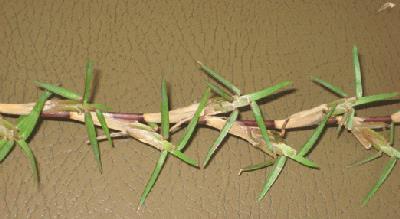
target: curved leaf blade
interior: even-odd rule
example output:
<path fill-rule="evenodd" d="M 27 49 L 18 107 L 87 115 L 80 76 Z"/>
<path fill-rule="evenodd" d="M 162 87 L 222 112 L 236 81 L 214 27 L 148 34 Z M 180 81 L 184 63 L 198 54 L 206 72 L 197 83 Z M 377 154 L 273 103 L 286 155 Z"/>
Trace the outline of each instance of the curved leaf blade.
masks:
<path fill-rule="evenodd" d="M 168 154 L 168 151 L 164 150 L 165 151 L 162 151 L 154 169 L 150 178 L 147 184 L 146 185 L 145 189 L 141 196 L 139 203 L 139 208 L 143 205 L 146 199 L 152 188 L 153 188 L 158 177 L 164 164 Z"/>
<path fill-rule="evenodd" d="M 272 143 L 271 143 L 268 135 L 267 132 L 266 126 L 264 122 L 263 116 L 259 107 L 257 103 L 253 100 L 252 102 L 251 100 L 251 108 L 257 124 L 259 127 L 263 138 L 267 146 L 267 150 L 271 151 L 271 152 L 273 151 L 273 147 Z"/>
<path fill-rule="evenodd" d="M 108 141 L 111 146 L 112 147 L 113 147 L 113 143 L 110 135 L 110 131 L 107 125 L 104 115 L 102 111 L 98 109 L 96 109 L 96 115 L 101 125 L 102 129 L 104 133 L 107 138 Z"/>
<path fill-rule="evenodd" d="M 62 87 L 46 83 L 35 81 L 36 85 L 41 88 L 45 89 L 53 93 L 68 99 L 75 100 L 81 100 L 82 98 L 80 95 L 73 92 Z"/>
<path fill-rule="evenodd" d="M 232 127 L 238 116 L 239 112 L 236 108 L 231 114 L 221 130 L 221 131 L 218 137 L 214 143 L 209 149 L 206 157 L 204 162 L 203 163 L 203 168 L 207 166 L 212 156 L 215 152 L 221 143 L 228 133 L 231 127 Z"/>
<path fill-rule="evenodd" d="M 362 165 L 369 162 L 381 157 L 383 153 L 380 151 L 378 152 L 373 154 L 365 158 L 350 165 L 349 166 L 349 167 L 358 166 Z"/>
<path fill-rule="evenodd" d="M 363 200 L 362 205 L 365 206 L 368 202 L 374 195 L 378 190 L 390 174 L 395 165 L 397 161 L 397 158 L 393 157 L 391 157 L 389 161 L 385 166 L 380 177 L 376 183 L 367 195 Z"/>
<path fill-rule="evenodd" d="M 20 147 L 25 155 L 29 160 L 31 164 L 33 174 L 33 178 L 34 176 L 36 182 L 39 182 L 39 177 L 38 168 L 37 164 L 36 159 L 32 151 L 28 145 L 24 140 L 18 140 L 17 143 Z"/>
<path fill-rule="evenodd" d="M 192 119 L 186 129 L 184 134 L 180 140 L 176 149 L 180 151 L 184 149 L 187 143 L 191 137 L 195 129 L 201 114 L 203 111 L 207 103 L 208 99 L 210 95 L 210 89 L 206 89 L 201 98 L 201 99 Z"/>
<path fill-rule="evenodd" d="M 312 168 L 317 169 L 319 168 L 317 164 L 316 164 L 312 161 L 304 157 L 296 155 L 297 156 L 291 156 L 290 158 L 299 163 L 307 167 L 308 167 Z"/>
<path fill-rule="evenodd" d="M 348 94 L 346 93 L 341 89 L 340 88 L 333 85 L 321 79 L 315 77 L 311 80 L 314 82 L 328 89 L 328 90 L 341 97 L 348 97 Z"/>
<path fill-rule="evenodd" d="M 84 118 L 87 131 L 89 140 L 90 143 L 100 172 L 102 173 L 102 165 L 101 161 L 100 152 L 99 146 L 96 137 L 96 131 L 91 114 L 90 112 L 85 112 Z"/>
<path fill-rule="evenodd" d="M 266 181 L 264 185 L 263 190 L 260 194 L 258 198 L 258 201 L 261 201 L 265 196 L 272 186 L 277 179 L 281 172 L 287 160 L 287 157 L 285 156 L 279 156 L 276 160 L 273 167 L 272 171 L 269 173 L 266 179 Z"/>
<path fill-rule="evenodd" d="M 240 96 L 240 92 L 239 88 L 238 88 L 229 81 L 225 79 L 219 74 L 215 71 L 211 69 L 199 61 L 196 62 L 201 66 L 202 70 L 204 70 L 209 76 L 213 78 L 217 81 L 222 84 L 235 94 Z"/>

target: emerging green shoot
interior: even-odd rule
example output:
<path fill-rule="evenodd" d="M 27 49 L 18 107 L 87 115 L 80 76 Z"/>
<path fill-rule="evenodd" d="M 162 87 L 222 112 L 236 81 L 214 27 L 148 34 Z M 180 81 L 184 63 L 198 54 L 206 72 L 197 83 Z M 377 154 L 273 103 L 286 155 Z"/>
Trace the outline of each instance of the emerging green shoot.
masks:
<path fill-rule="evenodd" d="M 317 83 L 326 88 L 337 95 L 341 97 L 348 97 L 348 94 L 346 93 L 341 89 L 340 88 L 333 85 L 321 79 L 315 77 L 315 78 L 312 79 L 313 82 Z"/>
<path fill-rule="evenodd" d="M 222 84 L 231 91 L 235 94 L 239 96 L 240 96 L 240 92 L 241 93 L 239 89 L 229 81 L 225 79 L 219 74 L 205 65 L 199 61 L 197 62 L 201 67 L 209 76 L 213 78 L 217 81 Z"/>
<path fill-rule="evenodd" d="M 383 171 L 380 177 L 374 186 L 364 199 L 362 203 L 362 204 L 364 207 L 373 196 L 376 192 L 381 186 L 390 174 L 395 165 L 397 161 L 397 158 L 395 157 L 391 157 L 389 161 L 385 166 Z"/>
<path fill-rule="evenodd" d="M 361 71 L 358 54 L 358 50 L 356 46 L 354 46 L 353 49 L 353 58 L 355 77 L 356 95 L 357 98 L 361 98 L 363 95 L 362 80 Z"/>
<path fill-rule="evenodd" d="M 332 107 L 329 112 L 325 115 L 323 119 L 315 130 L 312 135 L 304 145 L 298 153 L 298 157 L 299 156 L 303 157 L 307 155 L 313 147 L 316 142 L 322 133 L 330 116 L 332 115 L 335 110 L 335 107 Z"/>
<path fill-rule="evenodd" d="M 272 171 L 268 174 L 266 181 L 264 185 L 263 190 L 260 194 L 258 198 L 258 201 L 261 201 L 265 196 L 280 174 L 287 160 L 287 157 L 285 156 L 279 156 L 276 160 L 273 167 Z"/>
<path fill-rule="evenodd" d="M 195 129 L 201 114 L 203 111 L 207 103 L 208 99 L 210 95 L 210 91 L 211 90 L 207 89 L 206 90 L 203 94 L 199 103 L 198 107 L 195 112 L 192 118 L 192 119 L 187 127 L 183 136 L 180 140 L 177 147 L 177 150 L 180 151 L 184 149 L 192 135 Z"/>
<path fill-rule="evenodd" d="M 255 101 L 253 101 L 255 100 L 251 101 L 251 106 L 253 113 L 254 116 L 258 126 L 259 126 L 262 136 L 266 144 L 268 150 L 272 152 L 273 152 L 273 146 L 271 142 L 270 141 L 264 121 L 263 116 L 259 107 Z"/>
<path fill-rule="evenodd" d="M 215 152 L 223 140 L 226 136 L 236 120 L 239 112 L 236 108 L 231 114 L 229 118 L 226 122 L 221 131 L 218 137 L 214 143 L 209 149 L 205 160 L 203 164 L 203 168 L 206 167 L 212 156 Z"/>

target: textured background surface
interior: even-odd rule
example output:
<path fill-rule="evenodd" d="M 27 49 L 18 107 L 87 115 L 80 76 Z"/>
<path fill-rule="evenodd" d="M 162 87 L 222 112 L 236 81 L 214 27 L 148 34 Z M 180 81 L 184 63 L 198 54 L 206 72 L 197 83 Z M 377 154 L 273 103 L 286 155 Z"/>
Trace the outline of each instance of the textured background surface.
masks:
<path fill-rule="evenodd" d="M 319 76 L 353 93 L 353 72 L 351 50 L 354 43 L 360 50 L 366 94 L 400 90 L 400 52 L 400 7 L 379 14 L 375 13 L 384 1 L 179 1 L 102 1 L 1 1 L 0 5 L 0 102 L 32 103 L 40 94 L 31 81 L 36 80 L 58 83 L 77 91 L 82 91 L 85 59 L 94 59 L 99 78 L 96 101 L 109 104 L 115 111 L 152 112 L 159 110 L 159 90 L 161 78 L 165 76 L 170 86 L 172 107 L 186 106 L 199 98 L 207 80 L 194 61 L 199 60 L 218 70 L 227 78 L 248 92 L 288 79 L 294 80 L 297 91 L 262 106 L 269 117 L 282 118 L 290 114 L 336 98 L 310 82 L 310 75 Z M 263 160 L 263 155 L 241 140 L 230 136 L 205 171 L 194 169 L 174 159 L 169 159 L 155 187 L 148 198 L 145 210 L 138 215 L 135 208 L 160 152 L 131 139 L 115 140 L 116 148 L 112 149 L 105 143 L 101 145 L 104 173 L 99 175 L 90 147 L 84 144 L 86 133 L 82 124 L 46 120 L 30 143 L 40 164 L 41 186 L 39 190 L 35 189 L 29 164 L 18 148 L 0 165 L 0 218 L 90 218 L 167 217 L 190 216 L 219 218 L 223 217 L 318 218 L 382 217 L 393 218 L 400 214 L 398 206 L 400 172 L 398 167 L 366 208 L 360 208 L 360 201 L 376 180 L 387 158 L 357 168 L 347 169 L 346 165 L 368 154 L 347 132 L 337 139 L 333 128 L 329 130 L 310 157 L 321 166 L 321 170 L 309 170 L 290 161 L 264 201 L 257 203 L 256 198 L 262 188 L 266 170 L 236 176 L 240 167 Z M 202 128 L 186 153 L 202 161 L 208 147 L 217 136 L 217 132 Z M 372 115 L 387 114 L 399 108 L 399 104 L 359 111 L 359 115 Z M 310 130 L 289 133 L 289 142 L 298 147 L 309 136 Z M 250 113 L 243 113 L 242 118 L 248 118 Z"/>

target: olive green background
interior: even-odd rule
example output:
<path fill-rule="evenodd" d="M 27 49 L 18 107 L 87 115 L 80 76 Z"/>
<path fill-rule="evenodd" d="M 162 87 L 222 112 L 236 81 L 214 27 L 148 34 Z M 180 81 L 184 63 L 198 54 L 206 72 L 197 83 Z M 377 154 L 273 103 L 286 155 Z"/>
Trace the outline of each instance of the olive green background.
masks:
<path fill-rule="evenodd" d="M 87 58 L 94 60 L 98 79 L 95 101 L 109 105 L 114 111 L 129 112 L 159 112 L 161 79 L 166 78 L 169 84 L 172 108 L 188 105 L 199 99 L 208 79 L 199 69 L 194 61 L 201 60 L 248 93 L 284 80 L 293 80 L 295 92 L 267 101 L 261 106 L 268 118 L 283 118 L 292 113 L 334 100 L 336 97 L 311 82 L 309 77 L 317 76 L 342 87 L 350 93 L 354 94 L 352 58 L 351 53 L 353 44 L 359 47 L 366 94 L 400 90 L 400 22 L 400 7 L 377 14 L 377 9 L 386 1 L 121 1 L 11 1 L 1 0 L 0 5 L 0 103 L 23 103 L 35 101 L 41 92 L 33 85 L 34 80 L 56 83 L 80 92 L 83 88 L 84 67 Z M 369 154 L 350 134 L 344 133 L 337 139 L 335 127 L 328 130 L 310 157 L 321 166 L 321 170 L 312 170 L 289 161 L 275 185 L 263 201 L 256 201 L 268 170 L 262 170 L 237 176 L 240 167 L 262 161 L 264 156 L 245 142 L 230 136 L 206 169 L 194 169 L 171 157 L 166 164 L 142 211 L 136 212 L 138 200 L 158 158 L 159 152 L 133 139 L 115 140 L 115 149 L 105 143 L 101 144 L 104 172 L 100 176 L 90 146 L 85 145 L 86 135 L 85 127 L 77 122 L 44 121 L 30 143 L 40 165 L 41 182 L 39 190 L 35 188 L 29 163 L 17 147 L 0 166 L 0 210 L 2 218 L 131 218 L 139 217 L 198 218 L 326 218 L 397 218 L 400 213 L 399 206 L 400 172 L 397 166 L 382 188 L 366 207 L 360 207 L 361 201 L 378 178 L 387 158 L 383 158 L 360 167 L 346 168 L 348 164 Z M 202 127 L 185 153 L 201 161 L 219 132 Z M 358 115 L 385 115 L 400 109 L 399 103 L 386 106 L 360 110 Z M 298 149 L 311 133 L 310 131 L 289 132 L 288 141 Z M 250 118 L 251 114 L 245 111 L 241 118 Z"/>

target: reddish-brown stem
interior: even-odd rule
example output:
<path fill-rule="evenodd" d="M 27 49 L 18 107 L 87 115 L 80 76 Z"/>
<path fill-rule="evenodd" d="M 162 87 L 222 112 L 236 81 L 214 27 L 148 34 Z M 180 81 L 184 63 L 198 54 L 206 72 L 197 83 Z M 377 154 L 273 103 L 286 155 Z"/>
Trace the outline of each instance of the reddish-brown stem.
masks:
<path fill-rule="evenodd" d="M 110 112 L 106 113 L 103 113 L 115 119 L 132 122 L 136 121 L 141 122 L 146 122 L 144 118 L 143 113 L 125 113 Z M 70 115 L 69 112 L 62 111 L 56 112 L 48 112 L 44 111 L 41 115 L 42 118 L 55 119 L 70 119 Z M 388 123 L 392 122 L 390 114 L 386 116 L 365 117 L 363 118 L 365 122 L 381 122 Z M 238 120 L 239 123 L 244 126 L 254 127 L 258 126 L 255 120 Z M 275 120 L 264 120 L 267 127 L 267 128 L 271 129 L 275 129 Z M 335 118 L 330 118 L 328 121 L 328 125 L 333 125 L 337 124 L 337 119 Z M 204 122 L 204 119 L 200 119 L 200 123 Z"/>

